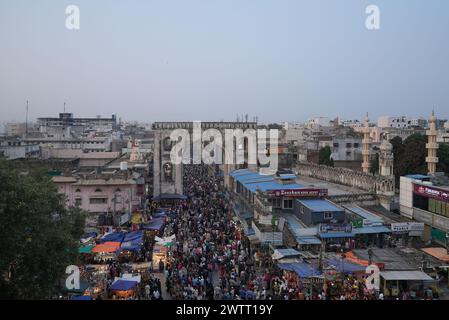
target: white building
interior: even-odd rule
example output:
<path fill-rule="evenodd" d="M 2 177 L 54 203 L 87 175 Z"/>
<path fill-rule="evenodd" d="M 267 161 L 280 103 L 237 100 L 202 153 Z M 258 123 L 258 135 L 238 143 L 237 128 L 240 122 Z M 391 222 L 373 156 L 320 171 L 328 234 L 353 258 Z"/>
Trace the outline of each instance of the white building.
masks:
<path fill-rule="evenodd" d="M 393 117 L 387 116 L 382 116 L 378 118 L 378 127 L 381 128 L 387 128 L 406 129 L 410 129 L 416 127 L 422 127 L 426 126 L 426 120 L 419 118 L 415 118 L 404 116 Z"/>

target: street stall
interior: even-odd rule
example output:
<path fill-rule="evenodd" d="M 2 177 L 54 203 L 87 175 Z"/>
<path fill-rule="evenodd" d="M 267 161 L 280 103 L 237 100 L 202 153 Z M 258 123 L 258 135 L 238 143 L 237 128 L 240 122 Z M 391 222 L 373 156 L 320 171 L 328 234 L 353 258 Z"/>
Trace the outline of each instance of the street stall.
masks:
<path fill-rule="evenodd" d="M 111 295 L 113 299 L 123 300 L 127 300 L 132 298 L 136 296 L 137 293 L 136 290 L 138 283 L 137 281 L 130 280 L 116 279 L 112 284 L 109 289 L 110 295 Z"/>
<path fill-rule="evenodd" d="M 167 260 L 167 254 L 169 250 L 166 246 L 155 244 L 153 248 L 152 263 L 153 268 L 153 272 L 159 272 L 160 270 L 159 265 L 161 260 L 165 267 Z"/>
<path fill-rule="evenodd" d="M 304 292 L 309 292 L 309 295 L 313 295 L 315 293 L 320 292 L 322 287 L 323 281 L 321 276 L 322 274 L 319 270 L 317 265 L 311 263 L 303 262 L 294 262 L 292 263 L 278 263 L 277 265 L 279 269 L 283 270 L 284 276 L 287 280 L 289 288 L 298 288 Z"/>
<path fill-rule="evenodd" d="M 409 299 L 422 298 L 429 299 L 433 299 L 433 292 L 431 295 L 427 292 L 435 280 L 424 272 L 417 270 L 402 270 L 398 271 L 380 271 L 380 290 L 383 292 L 385 297 L 397 298 L 401 298 L 401 294 L 408 292 L 410 294 Z"/>

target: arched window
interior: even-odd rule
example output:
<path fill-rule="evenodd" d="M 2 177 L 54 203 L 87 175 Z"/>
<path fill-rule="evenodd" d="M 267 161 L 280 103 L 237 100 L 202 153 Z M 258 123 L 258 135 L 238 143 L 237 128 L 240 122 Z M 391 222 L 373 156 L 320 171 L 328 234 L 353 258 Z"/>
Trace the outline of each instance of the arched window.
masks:
<path fill-rule="evenodd" d="M 119 188 L 118 187 L 115 191 L 116 193 L 121 192 L 121 189 Z"/>
<path fill-rule="evenodd" d="M 77 188 L 75 192 L 79 193 L 80 192 L 82 191 L 78 188 Z"/>
<path fill-rule="evenodd" d="M 102 192 L 102 189 L 98 188 L 94 191 L 97 192 Z"/>

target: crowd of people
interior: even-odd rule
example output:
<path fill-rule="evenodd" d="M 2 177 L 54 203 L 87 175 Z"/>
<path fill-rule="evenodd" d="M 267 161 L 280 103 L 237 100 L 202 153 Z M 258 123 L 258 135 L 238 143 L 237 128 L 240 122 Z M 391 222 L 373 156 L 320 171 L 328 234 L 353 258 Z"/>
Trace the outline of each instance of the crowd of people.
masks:
<path fill-rule="evenodd" d="M 167 263 L 165 271 L 167 290 L 174 299 L 196 300 L 211 299 L 221 299 L 226 300 L 243 299 L 248 300 L 268 298 L 266 280 L 261 272 L 256 272 L 257 268 L 265 265 L 266 257 L 256 254 L 257 260 L 257 267 L 248 242 L 242 239 L 242 232 L 239 222 L 234 222 L 232 210 L 222 191 L 220 183 L 210 171 L 208 167 L 201 165 L 184 166 L 184 192 L 189 198 L 171 209 L 176 211 L 177 215 L 166 228 L 176 235 L 176 242 L 171 249 L 171 256 Z"/>

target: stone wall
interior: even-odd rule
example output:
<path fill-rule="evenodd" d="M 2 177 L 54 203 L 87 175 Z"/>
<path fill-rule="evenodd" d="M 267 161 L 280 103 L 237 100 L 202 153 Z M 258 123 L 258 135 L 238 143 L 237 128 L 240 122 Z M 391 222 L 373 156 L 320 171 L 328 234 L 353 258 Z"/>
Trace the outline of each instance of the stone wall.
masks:
<path fill-rule="evenodd" d="M 394 177 L 382 177 L 369 174 L 344 168 L 336 168 L 305 162 L 298 162 L 296 166 L 296 170 L 298 174 L 319 179 L 333 183 L 339 184 L 352 187 L 366 191 L 370 193 L 373 193 L 385 195 L 394 196 Z"/>

